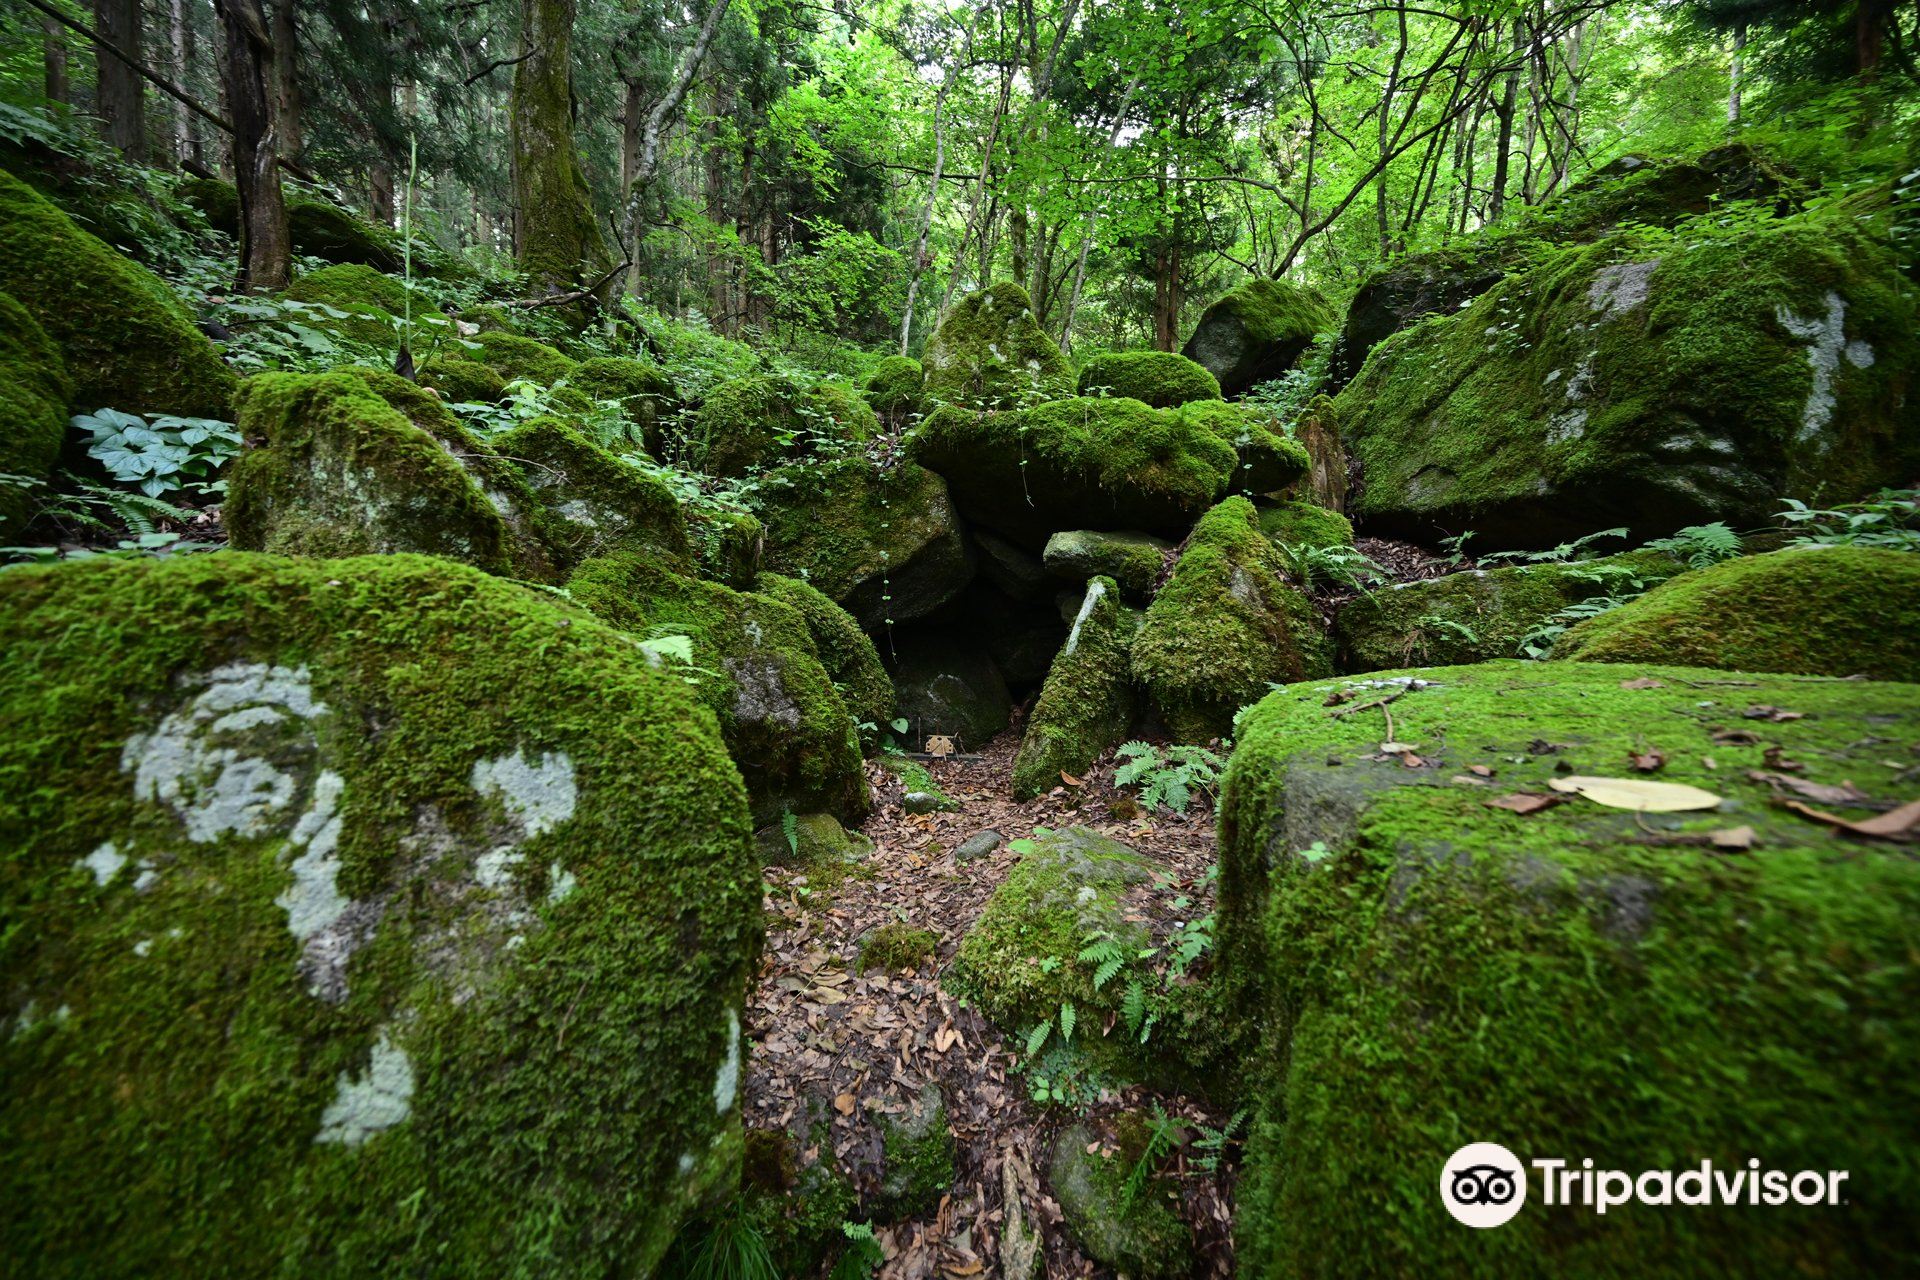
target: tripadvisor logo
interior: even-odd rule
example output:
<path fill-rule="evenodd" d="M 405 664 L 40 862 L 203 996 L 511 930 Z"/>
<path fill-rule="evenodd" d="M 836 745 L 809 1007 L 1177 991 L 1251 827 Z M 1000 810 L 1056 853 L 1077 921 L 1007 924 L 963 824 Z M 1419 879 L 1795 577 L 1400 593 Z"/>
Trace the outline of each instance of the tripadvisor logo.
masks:
<path fill-rule="evenodd" d="M 1595 1168 L 1592 1159 L 1583 1159 L 1577 1168 L 1564 1159 L 1533 1159 L 1528 1165 L 1538 1172 L 1542 1203 L 1547 1206 L 1588 1208 L 1602 1216 L 1612 1208 L 1632 1203 L 1655 1206 L 1766 1205 L 1836 1206 L 1845 1202 L 1840 1192 L 1849 1172 L 1805 1170 L 1794 1173 L 1762 1168 L 1759 1159 L 1750 1159 L 1744 1167 L 1716 1168 L 1710 1159 L 1684 1171 L 1649 1170 L 1633 1175 L 1621 1170 Z M 1443 1204 L 1455 1219 L 1474 1228 L 1494 1228 L 1511 1220 L 1528 1200 L 1528 1176 L 1519 1158 L 1498 1143 L 1471 1143 L 1454 1152 L 1442 1168 L 1439 1185 Z"/>

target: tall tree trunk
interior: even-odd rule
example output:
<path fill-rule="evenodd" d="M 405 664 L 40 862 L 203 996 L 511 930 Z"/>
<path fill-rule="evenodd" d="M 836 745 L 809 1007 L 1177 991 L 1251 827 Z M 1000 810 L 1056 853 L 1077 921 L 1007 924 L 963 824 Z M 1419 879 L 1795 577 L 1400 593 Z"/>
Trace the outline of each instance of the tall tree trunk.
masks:
<path fill-rule="evenodd" d="M 936 318 L 936 324 L 947 312 L 961 276 L 960 267 L 969 242 L 976 230 L 981 200 L 991 181 L 993 157 L 1010 95 L 1010 77 L 1003 75 L 984 149 L 981 167 L 972 196 L 961 241 L 955 252 L 954 261 Z M 983 287 L 986 282 L 984 275 L 979 282 Z"/>
<path fill-rule="evenodd" d="M 1727 107 L 1727 118 L 1729 125 L 1738 124 L 1741 118 L 1742 102 L 1742 78 L 1744 51 L 1747 41 L 1747 27 L 1743 24 L 1735 28 L 1733 35 L 1733 51 L 1730 65 Z"/>
<path fill-rule="evenodd" d="M 1486 219 L 1488 224 L 1498 223 L 1503 215 L 1510 168 L 1514 119 L 1517 108 L 1520 71 L 1519 59 L 1525 48 L 1523 20 L 1516 18 L 1514 22 L 1514 39 L 1511 54 L 1515 64 L 1506 78 L 1500 101 L 1494 108 L 1497 121 L 1494 169 Z"/>
<path fill-rule="evenodd" d="M 1395 52 L 1381 98 L 1378 104 L 1378 143 L 1381 155 L 1386 154 L 1390 144 L 1390 127 L 1391 109 L 1408 45 L 1408 33 L 1404 0 L 1397 7 L 1398 37 Z M 1389 168 L 1383 167 L 1375 179 L 1377 235 L 1382 258 L 1392 257 L 1387 178 Z"/>
<path fill-rule="evenodd" d="M 900 335 L 900 354 L 904 357 L 908 353 L 915 302 L 922 276 L 929 266 L 928 250 L 931 226 L 936 211 L 944 166 L 945 152 L 942 110 L 952 79 L 944 76 L 935 99 L 932 119 L 935 153 L 927 201 L 924 207 L 913 252 L 909 260 L 909 284 L 904 304 Z"/>
<path fill-rule="evenodd" d="M 187 21 L 186 0 L 169 0 L 168 17 L 169 46 L 174 78 L 184 84 L 192 64 L 191 31 Z M 195 145 L 191 112 L 184 105 L 176 102 L 173 113 L 173 148 L 175 161 L 183 167 L 197 165 L 200 159 Z"/>
<path fill-rule="evenodd" d="M 144 84 L 134 69 L 105 51 L 96 49 L 95 57 L 98 105 L 107 141 L 117 148 L 130 161 L 144 161 L 147 149 L 144 104 Z M 143 11 L 140 0 L 95 0 L 96 27 L 103 38 L 135 58 L 143 57 Z"/>
<path fill-rule="evenodd" d="M 232 159 L 240 207 L 240 254 L 238 287 L 274 292 L 285 287 L 289 281 L 291 250 L 287 213 L 280 181 L 269 72 L 272 53 L 267 21 L 259 0 L 216 0 L 225 39 L 223 82 L 233 127 Z"/>
<path fill-rule="evenodd" d="M 50 16 L 42 15 L 44 92 L 49 101 L 67 104 L 71 100 L 68 68 L 68 53 L 64 29 Z"/>
<path fill-rule="evenodd" d="M 300 83 L 298 33 L 295 8 L 296 0 L 275 0 L 273 15 L 275 117 L 279 133 L 281 154 L 297 160 L 304 149 L 303 96 Z"/>
<path fill-rule="evenodd" d="M 575 0 L 522 0 L 521 53 L 525 56 L 516 66 L 512 95 L 511 148 L 515 158 L 516 257 L 536 289 L 559 292 L 603 284 L 613 261 L 595 215 L 573 136 L 573 101 L 571 75 L 571 37 L 576 14 Z"/>

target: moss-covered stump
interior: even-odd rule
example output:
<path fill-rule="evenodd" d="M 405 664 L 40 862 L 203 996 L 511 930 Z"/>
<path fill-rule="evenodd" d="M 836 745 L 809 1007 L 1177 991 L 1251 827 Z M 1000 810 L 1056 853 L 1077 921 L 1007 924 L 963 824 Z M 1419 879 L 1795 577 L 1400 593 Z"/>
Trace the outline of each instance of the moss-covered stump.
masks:
<path fill-rule="evenodd" d="M 922 411 L 924 375 L 920 362 L 904 356 L 883 357 L 874 367 L 862 389 L 863 398 L 889 430 L 897 431 Z"/>
<path fill-rule="evenodd" d="M 591 1274 L 650 1270 L 691 1207 L 738 1184 L 742 1000 L 761 926 L 744 791 L 709 712 L 622 636 L 522 589 L 448 562 L 406 555 L 316 562 L 237 553 L 183 559 L 90 562 L 0 574 L 8 761 L 0 773 L 5 939 L 0 942 L 0 1143 L 0 1248 L 39 1275 Z"/>
<path fill-rule="evenodd" d="M 284 298 L 324 310 L 304 315 L 306 324 L 363 345 L 391 347 L 397 344 L 410 299 L 415 346 L 423 346 L 437 335 L 444 341 L 453 338 L 454 324 L 421 293 L 409 294 L 404 282 L 361 264 L 340 264 L 316 269 L 296 277 L 284 292 Z"/>
<path fill-rule="evenodd" d="M 1737 559 L 1676 577 L 1626 605 L 1577 624 L 1555 642 L 1552 656 L 1595 662 L 1675 662 L 1714 668 L 1836 676 L 1857 675 L 1920 683 L 1920 555 L 1874 548 L 1840 546 L 1792 549 Z"/>
<path fill-rule="evenodd" d="M 843 873 L 845 867 L 866 860 L 874 850 L 873 841 L 857 831 L 849 831 L 830 813 L 793 814 L 784 812 L 778 821 L 767 824 L 755 833 L 756 848 L 764 864 L 811 870 L 828 877 Z"/>
<path fill-rule="evenodd" d="M 0 481 L 0 539 L 13 540 L 34 504 L 35 496 L 29 482 L 44 482 L 52 475 L 68 426 L 66 409 L 72 389 L 62 354 L 31 314 L 9 295 L 0 291 L 0 474 L 11 479 Z"/>
<path fill-rule="evenodd" d="M 765 825 L 785 813 L 828 813 L 848 822 L 862 818 L 871 807 L 854 722 L 821 663 L 803 616 L 778 600 L 678 575 L 645 553 L 625 553 L 585 561 L 566 584 L 573 599 L 603 620 L 645 639 L 683 636 L 692 643 L 692 671 L 699 697 L 717 713 L 728 749 L 746 777 L 755 821 Z"/>
<path fill-rule="evenodd" d="M 421 362 L 415 373 L 420 385 L 432 388 L 448 404 L 495 404 L 505 396 L 505 381 L 496 370 L 485 364 L 453 354 L 441 354 Z"/>
<path fill-rule="evenodd" d="M 1887 248 L 1849 218 L 1813 214 L 1758 223 L 1686 244 L 1631 233 L 1554 253 L 1529 270 L 1508 278 L 1458 314 L 1430 319 L 1383 342 L 1335 403 L 1342 432 L 1366 479 L 1353 514 L 1382 532 L 1480 531 L 1480 546 L 1537 546 L 1596 527 L 1624 524 L 1643 537 L 1706 521 L 1759 524 L 1787 497 L 1846 500 L 1920 472 L 1920 440 L 1909 410 L 1920 352 L 1920 310 Z"/>
<path fill-rule="evenodd" d="M 62 352 L 71 384 L 69 406 L 87 412 L 106 407 L 142 414 L 166 413 L 229 420 L 236 381 L 215 347 L 196 328 L 193 316 L 163 281 L 89 233 L 25 183 L 0 170 L 0 288 L 30 314 Z"/>
<path fill-rule="evenodd" d="M 805 621 L 825 671 L 836 686 L 861 735 L 863 746 L 874 745 L 882 728 L 893 718 L 895 697 L 892 682 L 880 660 L 874 644 L 849 613 L 807 582 L 766 572 L 758 577 L 756 591 L 796 609 Z"/>
<path fill-rule="evenodd" d="M 642 360 L 618 357 L 594 357 L 583 361 L 567 377 L 568 385 L 594 400 L 618 402 L 625 417 L 631 443 L 658 458 L 663 446 L 663 421 L 679 409 L 680 400 L 670 379 L 658 368 Z"/>
<path fill-rule="evenodd" d="M 1259 509 L 1258 517 L 1261 530 L 1276 547 L 1304 547 L 1326 549 L 1354 546 L 1354 533 L 1351 523 L 1338 512 L 1304 500 L 1294 500 Z"/>
<path fill-rule="evenodd" d="M 528 381 L 547 386 L 570 379 L 579 367 L 579 363 L 556 348 L 538 340 L 502 330 L 487 330 L 468 340 L 472 345 L 468 349 L 471 358 L 492 368 L 507 381 Z"/>
<path fill-rule="evenodd" d="M 1125 351 L 1092 357 L 1079 370 L 1075 394 L 1131 398 L 1155 408 L 1170 408 L 1193 401 L 1221 399 L 1220 385 L 1211 371 L 1182 354 L 1156 351 Z"/>
<path fill-rule="evenodd" d="M 802 456 L 842 453 L 848 445 L 872 439 L 880 429 L 873 410 L 837 386 L 823 384 L 806 387 L 788 378 L 766 374 L 726 381 L 710 389 L 679 440 L 662 447 L 680 449 L 689 465 L 716 476 L 733 476 Z"/>
<path fill-rule="evenodd" d="M 1094 1260 L 1125 1276 L 1148 1280 L 1178 1280 L 1191 1274 L 1195 1258 L 1191 1233 L 1179 1212 L 1178 1192 L 1157 1177 L 1149 1179 L 1132 1198 L 1126 1188 L 1139 1154 L 1123 1150 L 1108 1154 L 1089 1126 L 1077 1123 L 1062 1130 L 1053 1143 L 1048 1179 L 1069 1231 Z"/>
<path fill-rule="evenodd" d="M 1211 371 L 1223 394 L 1237 397 L 1258 383 L 1278 378 L 1287 371 L 1318 333 L 1331 331 L 1337 323 L 1336 316 L 1316 292 L 1288 282 L 1257 278 L 1246 281 L 1211 304 L 1202 315 L 1181 353 Z"/>
<path fill-rule="evenodd" d="M 1271 683 L 1286 684 L 1331 673 L 1331 647 L 1306 596 L 1288 583 L 1274 547 L 1261 532 L 1256 510 L 1245 498 L 1230 498 L 1207 513 L 1196 527 L 1170 578 L 1151 602 L 1132 650 L 1132 671 L 1177 738 L 1198 743 L 1230 733 L 1235 712 L 1263 696 Z"/>
<path fill-rule="evenodd" d="M 1920 978 L 1911 961 L 1912 922 L 1920 910 L 1920 865 L 1899 845 L 1841 841 L 1825 826 L 1778 805 L 1758 772 L 1797 759 L 1811 782 L 1851 782 L 1880 805 L 1920 798 L 1890 742 L 1920 737 L 1920 687 L 1760 676 L 1734 691 L 1713 686 L 1720 673 L 1691 668 L 1513 661 L 1300 685 L 1271 695 L 1245 719 L 1221 801 L 1220 972 L 1240 986 L 1233 1002 L 1271 1020 L 1237 1213 L 1238 1264 L 1245 1276 L 1306 1276 L 1348 1271 L 1357 1257 L 1371 1274 L 1662 1276 L 1793 1274 L 1876 1275 L 1904 1269 L 1914 1258 L 1920 1089 L 1910 1065 L 1920 1048 Z M 1498 1142 L 1520 1156 L 1631 1171 L 1770 1168 L 1850 1171 L 1844 1208 L 1691 1207 L 1545 1208 L 1536 1174 L 1520 1215 L 1497 1231 L 1463 1231 L 1435 1194 L 1442 1162 L 1467 1141 Z M 1488 805 L 1501 797 L 1543 794 L 1563 775 L 1633 776 L 1629 756 L 1658 750 L 1667 760 L 1653 780 L 1695 786 L 1723 798 L 1718 810 L 1640 815 L 1579 798 L 1527 815 Z M 1339 715 L 1328 699 L 1369 700 L 1403 689 L 1392 705 L 1395 738 L 1418 749 L 1420 767 L 1382 756 L 1379 712 Z M 1797 713 L 1800 719 L 1747 719 L 1749 703 Z M 1873 809 L 1836 804 L 1839 816 L 1864 820 Z M 1493 770 L 1483 785 L 1469 781 L 1475 763 Z"/>
<path fill-rule="evenodd" d="M 849 611 L 868 631 L 924 617 L 954 598 L 974 578 L 974 560 L 944 481 L 926 468 L 904 461 L 883 467 L 856 453 L 823 463 L 778 468 L 758 485 L 754 501 L 767 530 L 766 565 L 775 572 L 804 579 Z"/>
<path fill-rule="evenodd" d="M 1124 740 L 1138 710 L 1130 670 L 1130 649 L 1141 619 L 1120 604 L 1120 590 L 1112 578 L 1096 577 L 1089 583 L 1082 607 L 1048 673 L 1044 687 L 1028 721 L 1014 765 L 1013 787 L 1016 800 L 1028 800 L 1062 784 L 1062 773 L 1083 777 L 1102 753 Z"/>
<path fill-rule="evenodd" d="M 1143 603 L 1152 597 L 1165 566 L 1167 553 L 1174 549 L 1172 543 L 1141 533 L 1070 530 L 1056 533 L 1048 539 L 1042 558 L 1046 567 L 1057 579 L 1083 584 L 1100 575 L 1112 579 L 1128 599 Z"/>
<path fill-rule="evenodd" d="M 678 498 L 664 482 L 607 451 L 556 417 L 543 417 L 521 424 L 495 438 L 494 447 L 517 468 L 526 484 L 547 511 L 554 541 L 565 563 L 629 551 L 648 553 L 681 565 L 687 563 L 691 550 Z"/>
<path fill-rule="evenodd" d="M 408 552 L 440 556 L 513 577 L 551 578 L 554 567 L 544 515 L 512 467 L 466 432 L 430 392 L 387 373 L 345 370 L 324 374 L 261 374 L 246 381 L 237 400 L 240 431 L 254 443 L 232 466 L 223 514 L 234 547 L 313 557 Z"/>
<path fill-rule="evenodd" d="M 946 737 L 962 750 L 980 746 L 1008 727 L 1014 705 L 1003 673 L 980 646 L 964 643 L 945 626 L 895 632 L 890 649 L 897 710 L 910 726 L 903 738 L 914 749 L 922 748 L 929 737 Z"/>
<path fill-rule="evenodd" d="M 1035 319 L 1027 292 L 1015 283 L 1001 282 L 959 300 L 941 323 L 923 354 L 924 403 L 950 404 L 976 409 L 1014 409 L 1072 394 L 1073 370 L 1055 343 Z"/>

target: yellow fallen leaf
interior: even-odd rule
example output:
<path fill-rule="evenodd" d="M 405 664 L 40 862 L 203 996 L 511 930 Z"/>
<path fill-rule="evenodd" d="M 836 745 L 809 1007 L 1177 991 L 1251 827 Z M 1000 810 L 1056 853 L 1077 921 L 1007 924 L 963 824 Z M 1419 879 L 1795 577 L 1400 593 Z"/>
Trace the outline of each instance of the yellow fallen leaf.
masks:
<path fill-rule="evenodd" d="M 1607 807 L 1642 812 L 1674 812 L 1717 808 L 1723 799 L 1708 791 L 1687 785 L 1646 779 L 1573 775 L 1549 780 L 1549 785 L 1557 791 L 1574 793 Z"/>
<path fill-rule="evenodd" d="M 833 1104 L 836 1110 L 844 1116 L 849 1116 L 853 1113 L 855 1106 L 854 1096 L 850 1093 L 842 1093 L 834 1099 Z"/>

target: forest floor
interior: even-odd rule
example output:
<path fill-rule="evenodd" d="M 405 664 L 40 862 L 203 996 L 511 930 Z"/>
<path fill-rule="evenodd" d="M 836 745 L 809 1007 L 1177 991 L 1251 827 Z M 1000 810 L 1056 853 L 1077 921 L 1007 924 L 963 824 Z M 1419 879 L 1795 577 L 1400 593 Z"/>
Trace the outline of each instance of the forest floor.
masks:
<path fill-rule="evenodd" d="M 938 785 L 961 806 L 958 811 L 914 816 L 900 808 L 901 787 L 891 775 L 872 767 L 878 805 L 861 830 L 876 846 L 866 862 L 831 886 L 814 886 L 804 872 L 768 868 L 767 941 L 747 1018 L 751 1043 L 745 1119 L 751 1128 L 791 1128 L 805 1114 L 830 1116 L 830 1139 L 813 1129 L 811 1145 L 796 1154 L 800 1168 L 833 1158 L 870 1197 L 879 1180 L 882 1117 L 904 1114 L 930 1081 L 941 1088 L 955 1141 L 957 1178 L 934 1212 L 882 1229 L 883 1278 L 1108 1275 L 1073 1243 L 1044 1179 L 1057 1132 L 1076 1121 L 1100 1131 L 1114 1115 L 1159 1105 L 1191 1126 L 1223 1127 L 1227 1116 L 1195 1099 L 1115 1084 L 1083 1106 L 1042 1106 L 1031 1100 L 1018 1045 L 944 988 L 941 980 L 967 931 L 1020 856 L 1008 846 L 1040 827 L 1087 826 L 1133 847 L 1201 899 L 1215 855 L 1214 814 L 1203 800 L 1186 815 L 1147 814 L 1111 784 L 1111 762 L 1102 762 L 1079 788 L 1062 787 L 1025 805 L 1009 798 L 1018 724 L 975 754 L 926 762 Z M 1208 1175 L 1189 1165 L 1183 1149 L 1172 1163 L 1202 1262 L 1197 1275 L 1231 1274 L 1232 1169 Z M 934 957 L 909 973 L 859 972 L 860 942 L 873 929 L 895 922 L 932 930 L 940 938 Z M 999 1256 L 1010 1211 L 1027 1232 L 1041 1231 L 1043 1256 L 1030 1268 Z M 992 854 L 959 864 L 953 852 L 968 838 L 991 828 L 1005 838 Z"/>

